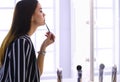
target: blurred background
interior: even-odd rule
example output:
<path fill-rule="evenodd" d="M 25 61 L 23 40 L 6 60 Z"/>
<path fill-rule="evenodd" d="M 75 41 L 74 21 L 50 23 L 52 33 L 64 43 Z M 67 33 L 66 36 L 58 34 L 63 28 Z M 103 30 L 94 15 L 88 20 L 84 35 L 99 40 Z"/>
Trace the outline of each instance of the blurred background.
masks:
<path fill-rule="evenodd" d="M 81 64 L 82 68 L 82 72 L 83 76 L 82 78 L 83 82 L 89 82 L 90 80 L 91 74 L 91 62 L 93 62 L 93 68 L 94 82 L 99 82 L 98 78 L 99 76 L 99 66 L 101 63 L 105 65 L 104 74 L 104 81 L 107 82 L 111 81 L 111 78 L 112 68 L 115 64 L 117 67 L 117 77 L 120 77 L 120 35 L 120 4 L 119 0 L 39 0 L 40 4 L 42 5 L 43 11 L 46 15 L 46 22 L 48 25 L 50 29 L 55 35 L 56 36 L 56 40 L 54 44 L 53 44 L 47 48 L 47 53 L 45 57 L 44 72 L 42 76 L 41 77 L 41 82 L 57 82 L 56 78 L 57 78 L 56 72 L 57 68 L 62 68 L 63 76 L 63 82 L 77 82 L 77 73 L 76 66 Z M 0 45 L 11 26 L 13 14 L 13 12 L 15 5 L 19 0 L 0 0 Z M 42 42 L 45 38 L 45 34 L 47 30 L 45 26 L 40 26 L 37 30 L 33 35 L 31 38 L 34 44 L 37 53 Z M 117 82 L 120 82 L 120 78 L 117 78 Z M 91 7 L 91 1 L 93 1 L 92 8 Z M 91 9 L 92 11 L 93 9 L 92 14 L 91 13 Z M 91 27 L 93 31 L 91 32 Z M 91 40 L 92 42 L 94 44 L 91 44 Z M 91 50 L 93 51 L 92 53 L 91 55 Z M 93 57 L 91 61 L 91 56 Z M 93 24 L 92 28 L 91 24 Z M 93 19 L 93 21 L 90 20 Z M 93 34 L 92 36 L 90 35 Z"/>

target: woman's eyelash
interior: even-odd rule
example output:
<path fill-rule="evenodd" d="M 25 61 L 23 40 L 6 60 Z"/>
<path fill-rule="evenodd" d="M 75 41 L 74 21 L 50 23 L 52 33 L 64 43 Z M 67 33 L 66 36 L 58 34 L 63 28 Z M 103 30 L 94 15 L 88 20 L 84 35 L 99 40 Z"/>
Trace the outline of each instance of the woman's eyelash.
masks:
<path fill-rule="evenodd" d="M 41 9 L 40 12 L 43 12 Z"/>

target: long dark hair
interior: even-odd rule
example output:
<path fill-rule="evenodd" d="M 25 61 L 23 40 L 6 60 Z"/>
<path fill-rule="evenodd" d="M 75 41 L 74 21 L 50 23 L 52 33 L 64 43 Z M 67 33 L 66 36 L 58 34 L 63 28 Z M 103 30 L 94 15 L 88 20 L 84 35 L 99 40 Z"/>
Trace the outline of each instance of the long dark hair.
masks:
<path fill-rule="evenodd" d="M 11 27 L 8 33 L 3 41 L 1 46 L 0 49 L 0 65 L 2 65 L 4 61 L 4 56 L 7 46 L 9 46 L 9 45 L 12 41 L 20 36 L 27 34 L 30 29 L 31 21 L 32 16 L 36 8 L 38 1 L 36 0 L 22 0 L 20 1 L 16 4 L 13 16 L 13 19 Z"/>

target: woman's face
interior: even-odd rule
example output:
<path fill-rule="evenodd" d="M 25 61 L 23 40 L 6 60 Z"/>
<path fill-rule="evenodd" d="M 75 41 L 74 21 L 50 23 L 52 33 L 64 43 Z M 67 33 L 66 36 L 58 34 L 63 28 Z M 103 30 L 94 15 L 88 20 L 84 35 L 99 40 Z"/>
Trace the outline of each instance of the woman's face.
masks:
<path fill-rule="evenodd" d="M 40 4 L 41 3 L 38 3 L 34 13 L 32 16 L 32 20 L 33 24 L 37 25 L 38 26 L 44 25 L 45 23 L 45 15 L 42 10 L 42 8 Z"/>

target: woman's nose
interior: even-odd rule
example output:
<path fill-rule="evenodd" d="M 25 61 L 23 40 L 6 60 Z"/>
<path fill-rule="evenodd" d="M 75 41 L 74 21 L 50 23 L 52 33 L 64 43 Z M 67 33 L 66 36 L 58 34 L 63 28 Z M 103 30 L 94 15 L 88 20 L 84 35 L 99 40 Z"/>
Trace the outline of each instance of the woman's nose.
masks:
<path fill-rule="evenodd" d="M 43 13 L 43 16 L 45 16 L 45 13 Z"/>

